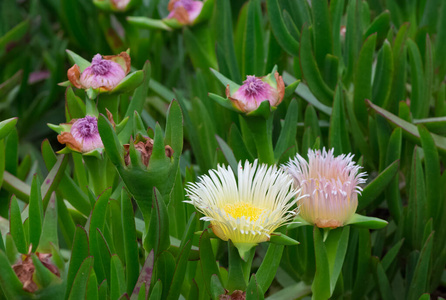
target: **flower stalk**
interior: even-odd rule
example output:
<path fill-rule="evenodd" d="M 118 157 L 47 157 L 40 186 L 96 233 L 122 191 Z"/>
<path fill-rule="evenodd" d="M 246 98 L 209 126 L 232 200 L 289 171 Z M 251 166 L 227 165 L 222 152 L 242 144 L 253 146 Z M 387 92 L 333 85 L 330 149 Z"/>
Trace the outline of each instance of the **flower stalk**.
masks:
<path fill-rule="evenodd" d="M 274 153 L 270 126 L 269 126 L 272 120 L 271 116 L 267 121 L 264 117 L 250 116 L 244 116 L 244 120 L 245 120 L 253 136 L 256 145 L 257 153 L 260 163 L 265 163 L 271 165 L 275 163 Z"/>

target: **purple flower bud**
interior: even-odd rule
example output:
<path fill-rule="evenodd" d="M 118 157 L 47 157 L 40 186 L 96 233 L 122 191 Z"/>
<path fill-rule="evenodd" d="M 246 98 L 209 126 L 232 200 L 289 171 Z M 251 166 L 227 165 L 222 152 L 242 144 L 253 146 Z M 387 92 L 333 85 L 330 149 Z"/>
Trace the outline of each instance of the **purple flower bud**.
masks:
<path fill-rule="evenodd" d="M 198 17 L 201 12 L 203 6 L 203 2 L 199 1 L 187 0 L 171 0 L 168 5 L 168 8 L 170 12 L 166 19 L 176 18 L 181 24 L 189 24 L 193 23 L 196 18 Z"/>
<path fill-rule="evenodd" d="M 111 0 L 112 5 L 117 9 L 115 10 L 122 11 L 126 10 L 127 7 L 130 1 L 131 0 Z"/>
<path fill-rule="evenodd" d="M 80 77 L 80 83 L 85 87 L 96 89 L 103 87 L 109 90 L 113 89 L 126 75 L 124 71 L 120 65 L 115 62 L 108 60 L 104 60 L 100 54 L 96 54 L 93 59 L 91 65 L 84 70 Z"/>
<path fill-rule="evenodd" d="M 263 101 L 269 101 L 272 107 L 279 105 L 283 98 L 284 94 L 284 85 L 281 75 L 280 77 L 276 71 L 272 80 L 272 74 L 262 77 L 252 76 L 248 75 L 242 86 L 231 95 L 229 88 L 226 91 L 226 95 L 239 110 L 246 113 L 256 110 Z"/>
<path fill-rule="evenodd" d="M 67 144 L 67 146 L 73 150 L 83 153 L 92 151 L 93 150 L 104 147 L 98 131 L 97 120 L 95 117 L 89 116 L 85 116 L 87 117 L 75 120 L 71 127 L 70 132 L 62 132 L 58 137 L 58 141 L 63 144 Z"/>
<path fill-rule="evenodd" d="M 130 69 L 130 57 L 126 52 L 122 52 L 121 54 L 113 56 L 104 56 L 97 54 L 93 57 L 91 65 L 88 67 L 81 73 L 79 68 L 76 64 L 68 70 L 68 78 L 73 85 L 78 88 L 89 89 L 87 88 L 100 89 L 105 91 L 109 91 L 116 87 L 125 77 L 128 73 Z"/>

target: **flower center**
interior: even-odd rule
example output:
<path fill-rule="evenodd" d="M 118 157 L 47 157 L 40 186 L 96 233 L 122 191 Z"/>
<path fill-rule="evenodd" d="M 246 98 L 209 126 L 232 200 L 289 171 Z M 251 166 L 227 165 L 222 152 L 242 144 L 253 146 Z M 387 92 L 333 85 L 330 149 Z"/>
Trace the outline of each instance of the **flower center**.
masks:
<path fill-rule="evenodd" d="M 259 218 L 264 210 L 263 208 L 260 208 L 253 205 L 249 203 L 245 203 L 241 202 L 242 203 L 226 204 L 223 208 L 224 211 L 235 219 L 238 219 L 244 216 L 246 219 L 250 218 L 250 220 L 255 221 Z"/>
<path fill-rule="evenodd" d="M 175 8 L 180 6 L 183 7 L 188 11 L 192 10 L 193 6 L 193 0 L 181 0 L 177 1 L 174 5 Z"/>
<path fill-rule="evenodd" d="M 107 74 L 112 66 L 112 62 L 108 60 L 104 60 L 100 54 L 96 54 L 93 58 L 92 62 L 91 67 L 92 70 L 95 75 L 103 75 Z"/>
<path fill-rule="evenodd" d="M 97 122 L 96 118 L 91 116 L 85 116 L 87 117 L 78 120 L 75 125 L 78 129 L 79 133 L 84 137 L 90 137 L 97 134 L 98 133 Z"/>
<path fill-rule="evenodd" d="M 245 86 L 245 91 L 251 96 L 255 96 L 263 92 L 264 90 L 264 82 L 260 79 L 254 76 L 252 76 L 248 75 L 246 80 L 243 83 L 244 88 Z"/>

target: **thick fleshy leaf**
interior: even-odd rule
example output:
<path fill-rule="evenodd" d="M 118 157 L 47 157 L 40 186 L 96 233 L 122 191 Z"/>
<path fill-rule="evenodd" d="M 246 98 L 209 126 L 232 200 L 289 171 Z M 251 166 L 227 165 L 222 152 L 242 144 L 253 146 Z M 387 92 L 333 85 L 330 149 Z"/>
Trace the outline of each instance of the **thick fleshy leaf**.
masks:
<path fill-rule="evenodd" d="M 282 47 L 286 51 L 290 54 L 295 56 L 299 56 L 299 41 L 295 40 L 286 27 L 284 20 L 282 16 L 281 11 L 278 0 L 266 0 L 267 7 L 267 11 L 270 22 L 274 35 L 279 43 Z"/>
<path fill-rule="evenodd" d="M 176 266 L 170 286 L 168 294 L 166 299 L 170 299 L 175 300 L 180 297 L 181 289 L 178 287 L 181 287 L 184 281 L 188 262 L 189 253 L 192 246 L 192 241 L 190 238 L 181 248 L 178 256 L 176 262 Z"/>
<path fill-rule="evenodd" d="M 142 268 L 137 281 L 134 289 L 131 296 L 131 300 L 139 299 L 140 297 L 139 296 L 143 290 L 145 291 L 144 296 L 146 296 L 142 299 L 146 299 L 148 294 L 152 276 L 154 265 L 154 254 L 153 250 L 151 250 L 147 257 L 145 262 Z M 153 292 L 155 289 L 154 287 Z"/>
<path fill-rule="evenodd" d="M 390 24 L 390 12 L 386 10 L 379 15 L 375 17 L 375 18 L 365 31 L 364 36 L 364 38 L 366 38 L 372 34 L 377 32 L 377 40 L 379 45 L 382 41 L 383 41 L 387 34 L 389 30 Z"/>
<path fill-rule="evenodd" d="M 440 162 L 437 150 L 432 136 L 426 128 L 422 125 L 418 125 L 418 131 L 420 135 L 421 143 L 423 148 L 425 161 L 425 174 L 426 190 L 427 212 L 429 217 L 433 217 L 435 225 L 439 226 L 440 219 L 442 214 L 444 205 L 443 201 L 438 201 L 438 193 L 437 189 L 441 186 L 441 179 Z"/>
<path fill-rule="evenodd" d="M 11 193 L 15 194 L 19 199 L 25 202 L 28 202 L 29 200 L 30 191 L 30 187 L 22 181 L 8 172 L 9 171 L 4 171 L 3 176 L 3 183 L 2 188 L 3 188 Z"/>
<path fill-rule="evenodd" d="M 411 112 L 415 118 L 420 118 L 425 117 L 422 107 L 424 102 L 429 102 L 428 99 L 424 99 L 424 74 L 423 65 L 420 52 L 415 42 L 409 39 L 408 38 L 407 42 L 409 58 L 410 58 L 410 64 L 412 85 L 411 102 Z"/>
<path fill-rule="evenodd" d="M 65 199 L 75 208 L 80 212 L 85 215 L 89 214 L 91 209 L 89 201 L 87 195 L 83 193 L 79 187 L 67 173 L 64 174 L 60 180 L 58 189 L 62 194 L 64 199 Z M 44 140 L 41 147 L 42 155 L 46 166 L 48 170 L 51 170 L 55 165 L 57 161 L 57 157 L 50 145 L 48 140 Z"/>
<path fill-rule="evenodd" d="M 422 293 L 428 290 L 428 278 L 431 253 L 433 245 L 434 236 L 434 232 L 432 232 L 425 243 L 421 250 L 417 264 L 411 281 L 409 286 L 408 295 L 408 300 L 417 299 L 420 297 Z"/>
<path fill-rule="evenodd" d="M 243 54 L 242 73 L 243 78 L 247 75 L 262 74 L 264 67 L 265 54 L 264 53 L 264 43 L 262 18 L 261 1 L 257 0 L 249 1 L 248 5 L 246 25 L 244 35 L 242 49 Z"/>
<path fill-rule="evenodd" d="M 216 134 L 216 138 L 221 150 L 223 153 L 229 165 L 235 174 L 236 172 L 237 174 L 237 161 L 232 150 L 226 143 L 222 138 L 217 135 Z"/>
<path fill-rule="evenodd" d="M 144 72 L 143 70 L 139 70 L 128 75 L 111 91 L 109 92 L 114 93 L 128 93 L 132 91 L 140 85 L 144 80 Z"/>
<path fill-rule="evenodd" d="M 20 281 L 15 273 L 12 269 L 7 257 L 4 252 L 0 250 L 0 268 L 3 272 L 0 272 L 0 284 L 3 292 L 7 299 L 15 299 L 19 296 L 26 297 L 31 297 L 28 293 L 23 290 L 23 285 Z"/>
<path fill-rule="evenodd" d="M 114 130 L 112 125 L 109 121 L 105 116 L 101 114 L 98 119 L 98 129 L 103 143 L 107 154 L 113 164 L 118 167 L 124 165 L 124 151 L 122 146 Z"/>
<path fill-rule="evenodd" d="M 323 0 L 312 0 L 311 3 L 312 7 L 311 12 L 312 10 L 313 20 L 318 20 L 313 22 L 313 27 L 314 49 L 315 57 L 318 65 L 320 69 L 324 69 L 324 65 L 327 54 L 333 54 L 333 43 L 331 34 L 330 30 L 331 26 L 330 22 L 328 5 L 327 1 Z"/>
<path fill-rule="evenodd" d="M 345 114 L 344 104 L 341 85 L 340 84 L 336 87 L 333 108 L 333 112 L 331 116 L 330 122 L 329 135 L 329 147 L 334 149 L 334 155 L 339 155 L 343 153 L 347 153 L 351 152 L 351 148 L 349 139 Z"/>
<path fill-rule="evenodd" d="M 313 94 L 305 83 L 300 83 L 295 90 L 295 93 L 301 97 L 306 101 L 315 107 L 315 108 L 329 116 L 332 114 L 332 110 L 331 106 L 328 106 L 320 102 Z M 283 74 L 283 80 L 288 86 L 297 80 L 295 78 L 285 71 Z"/>
<path fill-rule="evenodd" d="M 5 161 L 4 159 L 0 159 L 0 188 L 3 184 L 3 178 L 5 171 Z M 5 157 L 5 144 L 4 140 L 0 139 L 0 157 Z"/>
<path fill-rule="evenodd" d="M 272 233 L 270 237 L 270 238 L 269 242 L 273 244 L 291 246 L 297 245 L 301 244 L 297 241 L 286 235 L 279 233 Z"/>
<path fill-rule="evenodd" d="M 70 290 L 70 293 L 68 299 L 71 300 L 80 299 L 84 298 L 86 294 L 88 281 L 93 267 L 93 257 L 89 256 L 82 263 L 77 273 L 72 286 L 67 285 L 67 291 Z"/>
<path fill-rule="evenodd" d="M 127 289 L 126 289 L 129 294 L 133 291 L 138 280 L 139 265 L 138 256 L 138 245 L 136 231 L 133 208 L 131 200 L 127 192 L 123 189 L 121 193 L 121 215 L 123 235 L 124 240 L 125 258 L 126 271 L 127 283 Z"/>
<path fill-rule="evenodd" d="M 288 107 L 286 117 L 274 150 L 274 155 L 276 160 L 286 161 L 288 157 L 293 157 L 296 152 L 297 154 L 297 149 L 294 147 L 296 142 L 297 127 L 296 125 L 298 121 L 298 106 L 297 101 L 293 99 Z"/>
<path fill-rule="evenodd" d="M 359 197 L 358 202 L 358 211 L 359 211 L 365 208 L 370 204 L 385 190 L 388 185 L 398 172 L 399 168 L 399 161 L 395 161 L 391 164 L 384 170 L 370 183 L 366 186 Z"/>
<path fill-rule="evenodd" d="M 383 300 L 393 300 L 395 299 L 393 295 L 389 280 L 383 267 L 380 261 L 377 265 L 376 274 L 376 278 L 381 296 Z"/>
<path fill-rule="evenodd" d="M 21 214 L 17 199 L 15 195 L 13 195 L 10 202 L 9 215 L 9 230 L 13 238 L 18 251 L 23 254 L 28 254 L 28 246 L 26 241 L 25 234 L 22 222 Z"/>
<path fill-rule="evenodd" d="M 418 130 L 416 126 L 406 121 L 383 109 L 375 105 L 368 100 L 366 100 L 367 105 L 372 108 L 375 112 L 379 114 L 388 120 L 392 125 L 397 126 L 402 128 L 405 136 L 414 142 L 420 144 L 420 136 Z M 443 155 L 446 155 L 446 138 L 435 134 L 431 134 L 437 148 Z"/>
<path fill-rule="evenodd" d="M 211 281 L 212 275 L 216 274 L 221 284 L 222 280 L 221 277 L 212 248 L 210 240 L 210 236 L 208 230 L 206 230 L 201 234 L 199 246 L 200 262 L 201 270 L 207 292 L 211 295 Z"/>
<path fill-rule="evenodd" d="M 217 62 L 213 51 L 209 51 L 211 46 L 210 42 L 209 32 L 206 28 L 202 27 L 198 27 L 198 30 L 193 31 L 187 28 L 184 28 L 183 34 L 185 41 L 186 47 L 189 53 L 192 62 L 195 68 L 200 69 L 207 71 L 209 67 L 213 68 L 217 68 Z"/>
<path fill-rule="evenodd" d="M 147 96 L 147 92 L 151 78 L 152 69 L 149 61 L 146 61 L 143 67 L 142 71 L 144 75 L 144 80 L 140 86 L 136 88 L 133 94 L 132 101 L 130 101 L 129 105 L 125 114 L 125 117 L 129 117 L 125 124 L 124 123 L 119 131 L 117 125 L 116 130 L 117 134 L 118 132 L 119 139 L 123 144 L 127 143 L 132 133 L 133 119 L 135 111 L 141 114 Z"/>
<path fill-rule="evenodd" d="M 257 283 L 256 276 L 254 273 L 251 277 L 251 279 L 247 287 L 246 294 L 246 300 L 263 300 L 264 298 L 264 294 Z"/>
<path fill-rule="evenodd" d="M 300 59 L 302 72 L 305 79 L 311 91 L 316 97 L 320 101 L 325 105 L 331 106 L 333 99 L 334 92 L 330 89 L 323 79 L 320 71 L 318 68 L 317 63 L 312 51 L 311 46 L 311 37 L 310 30 L 307 25 L 302 30 L 300 45 Z"/>
<path fill-rule="evenodd" d="M 329 266 L 330 280 L 330 295 L 334 294 L 333 293 L 342 269 L 347 249 L 349 237 L 350 227 L 346 225 L 345 227 L 330 231 L 327 238 L 325 242 L 326 249 Z"/>
<path fill-rule="evenodd" d="M 224 76 L 224 75 L 213 69 L 211 69 L 212 72 L 217 78 L 225 87 L 229 86 L 230 93 L 231 95 L 237 91 L 240 87 L 240 85 L 236 83 Z"/>
<path fill-rule="evenodd" d="M 321 234 L 319 228 L 315 226 L 313 229 L 314 235 L 313 234 L 314 241 L 314 245 L 316 261 L 316 272 L 312 286 L 312 293 L 313 291 L 312 299 L 318 300 L 321 299 L 327 299 L 331 296 L 330 289 L 330 275 L 329 264 L 325 245 L 324 245 Z"/>
<path fill-rule="evenodd" d="M 71 63 L 75 64 L 79 66 L 81 72 L 83 72 L 87 67 L 91 65 L 91 63 L 72 51 L 67 49 L 66 51 L 71 62 Z"/>
<path fill-rule="evenodd" d="M 157 29 L 161 30 L 170 31 L 173 29 L 170 27 L 162 20 L 153 19 L 145 17 L 139 17 L 129 16 L 128 18 L 127 16 L 127 21 L 131 24 L 135 25 L 141 28 L 148 29 Z"/>
<path fill-rule="evenodd" d="M 236 290 L 242 290 L 242 291 L 246 289 L 247 283 L 245 280 L 242 267 L 242 263 L 243 263 L 241 255 L 240 250 L 236 248 L 232 242 L 233 241 L 229 241 L 228 246 L 228 281 L 226 287 L 229 291 L 230 294 Z M 244 258 L 247 259 L 247 257 Z"/>
<path fill-rule="evenodd" d="M 356 298 L 364 293 L 364 282 L 368 281 L 371 275 L 370 269 L 371 267 L 371 246 L 370 233 L 368 229 L 359 229 L 358 231 L 359 235 L 358 244 L 356 275 L 355 283 L 353 289 L 352 297 Z"/>
<path fill-rule="evenodd" d="M 168 248 L 170 244 L 169 233 L 169 227 L 167 209 L 164 201 L 158 190 L 155 187 L 153 190 L 153 205 L 152 212 L 150 220 L 150 225 L 147 229 L 147 234 L 144 241 L 144 246 L 147 252 L 153 248 L 156 256 L 160 255 L 160 253 Z"/>
<path fill-rule="evenodd" d="M 391 181 L 385 190 L 385 196 L 391 216 L 395 219 L 397 224 L 399 222 L 402 211 L 402 202 L 400 198 L 399 181 L 399 176 L 396 175 Z M 388 165 L 393 161 L 397 160 L 401 158 L 402 138 L 402 128 L 396 128 L 391 135 L 388 144 L 386 163 Z"/>
<path fill-rule="evenodd" d="M 65 102 L 67 117 L 67 122 L 68 122 L 72 119 L 81 118 L 85 117 L 86 113 L 86 108 L 85 104 L 74 92 L 72 87 L 68 87 L 66 90 L 65 95 Z"/>
<path fill-rule="evenodd" d="M 66 281 L 67 285 L 67 289 L 65 295 L 65 299 L 68 299 L 73 284 L 77 273 L 85 259 L 87 259 L 89 252 L 89 243 L 87 233 L 83 227 L 79 226 L 76 229 L 75 237 L 73 243 L 71 258 L 69 263 L 69 267 Z"/>
<path fill-rule="evenodd" d="M 86 299 L 87 300 L 106 299 L 105 298 L 100 298 L 97 279 L 96 275 L 93 270 L 91 273 L 87 284 Z"/>
<path fill-rule="evenodd" d="M 174 151 L 174 156 L 180 157 L 183 146 L 183 118 L 180 106 L 177 100 L 171 102 L 168 110 L 166 123 L 165 142 L 166 145 L 170 145 Z"/>
<path fill-rule="evenodd" d="M 274 278 L 280 263 L 282 257 L 284 246 L 280 245 L 269 244 L 268 249 L 264 258 L 256 274 L 257 282 L 263 293 L 267 291 L 271 284 Z"/>
<path fill-rule="evenodd" d="M 372 88 L 371 83 L 373 55 L 375 50 L 376 40 L 377 34 L 373 34 L 366 39 L 359 54 L 358 61 L 356 65 L 356 69 L 354 81 L 354 98 L 353 105 L 355 114 L 358 121 L 362 128 L 365 129 L 369 126 L 367 125 L 368 118 L 367 109 L 364 100 L 372 98 Z"/>
<path fill-rule="evenodd" d="M 377 61 L 377 65 L 374 77 L 372 91 L 372 102 L 381 107 L 388 102 L 388 98 L 390 95 L 394 70 L 394 61 L 392 55 L 392 51 L 390 43 L 386 40 L 378 53 Z"/>
<path fill-rule="evenodd" d="M 381 261 L 382 266 L 385 272 L 386 271 L 394 261 L 402 246 L 404 242 L 404 239 L 402 239 L 391 248 L 386 254 Z"/>
<path fill-rule="evenodd" d="M 18 119 L 16 116 L 15 118 L 11 118 L 0 122 L 0 140 L 6 137 L 11 131 L 15 126 L 18 120 Z"/>
<path fill-rule="evenodd" d="M 220 71 L 223 71 L 223 62 L 226 66 L 226 69 L 228 73 L 223 75 L 228 76 L 241 85 L 242 80 L 240 77 L 240 73 L 236 58 L 233 36 L 233 29 L 232 24 L 233 24 L 231 11 L 231 2 L 223 0 L 216 0 L 215 12 L 217 12 L 215 16 L 215 27 L 214 27 L 217 46 L 217 59 Z"/>
<path fill-rule="evenodd" d="M 109 188 L 102 193 L 97 199 L 91 214 L 89 218 L 89 225 L 88 230 L 90 243 L 90 247 L 91 255 L 95 257 L 94 268 L 98 281 L 102 281 L 106 278 L 105 267 L 101 260 L 101 252 L 97 241 L 100 237 L 97 229 L 104 232 L 105 220 L 109 200 L 112 190 Z"/>
<path fill-rule="evenodd" d="M 43 206 L 43 208 L 46 208 L 49 200 L 52 194 L 57 188 L 60 182 L 65 174 L 65 169 L 67 165 L 68 161 L 68 155 L 63 154 L 58 157 L 56 162 L 43 182 L 41 187 Z"/>
<path fill-rule="evenodd" d="M 55 245 L 59 245 L 58 238 L 58 228 L 57 224 L 58 220 L 57 213 L 57 203 L 55 195 L 53 194 L 49 201 L 46 209 L 42 227 L 42 232 L 40 238 L 39 245 L 37 249 L 38 252 L 46 253 L 50 253 L 52 248 L 51 244 Z"/>
<path fill-rule="evenodd" d="M 49 285 L 54 284 L 60 284 L 62 281 L 62 279 L 53 273 L 46 267 L 41 262 L 34 253 L 31 256 L 35 269 L 33 276 L 33 278 L 38 285 L 42 288 L 47 288 Z"/>
<path fill-rule="evenodd" d="M 345 225 L 355 225 L 356 227 L 372 229 L 380 229 L 386 226 L 388 223 L 387 221 L 374 217 L 370 217 L 357 214 L 354 214 Z"/>
<path fill-rule="evenodd" d="M 122 263 L 117 255 L 113 255 L 111 258 L 111 264 L 110 271 L 111 269 L 110 288 L 110 298 L 113 299 L 119 299 L 121 295 L 125 293 L 126 286 L 125 281 L 125 275 L 124 268 L 122 264 Z"/>

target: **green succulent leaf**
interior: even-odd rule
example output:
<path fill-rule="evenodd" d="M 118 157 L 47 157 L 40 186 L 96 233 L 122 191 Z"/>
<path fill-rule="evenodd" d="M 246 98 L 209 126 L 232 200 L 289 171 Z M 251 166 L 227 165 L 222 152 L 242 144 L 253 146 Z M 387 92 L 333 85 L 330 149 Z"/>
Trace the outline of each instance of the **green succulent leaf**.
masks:
<path fill-rule="evenodd" d="M 385 227 L 388 223 L 387 221 L 374 217 L 370 217 L 357 214 L 354 214 L 345 225 L 355 225 L 356 227 L 372 229 L 380 229 Z"/>

